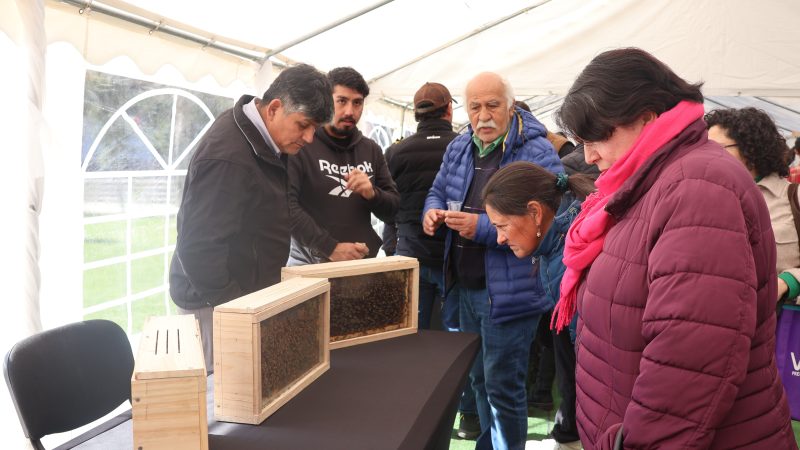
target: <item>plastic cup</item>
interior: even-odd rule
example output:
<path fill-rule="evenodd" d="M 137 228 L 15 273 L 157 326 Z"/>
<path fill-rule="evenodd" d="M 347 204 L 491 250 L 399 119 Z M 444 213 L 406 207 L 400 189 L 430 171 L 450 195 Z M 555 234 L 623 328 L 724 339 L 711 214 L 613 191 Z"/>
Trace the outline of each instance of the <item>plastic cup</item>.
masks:
<path fill-rule="evenodd" d="M 460 201 L 456 201 L 452 200 L 454 201 L 447 201 L 448 210 L 451 211 L 461 211 L 462 206 L 462 202 Z"/>

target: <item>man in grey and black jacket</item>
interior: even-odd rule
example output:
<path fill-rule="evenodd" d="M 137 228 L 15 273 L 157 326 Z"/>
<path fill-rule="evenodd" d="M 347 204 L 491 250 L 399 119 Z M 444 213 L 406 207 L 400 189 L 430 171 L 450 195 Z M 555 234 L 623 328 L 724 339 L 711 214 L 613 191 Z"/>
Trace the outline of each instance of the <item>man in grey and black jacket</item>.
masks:
<path fill-rule="evenodd" d="M 170 269 L 170 295 L 181 313 L 194 314 L 200 323 L 207 369 L 212 372 L 212 313 L 215 306 L 279 282 L 281 270 L 289 254 L 290 224 L 287 190 L 286 156 L 297 152 L 312 140 L 317 126 L 328 121 L 332 114 L 331 86 L 325 75 L 308 65 L 299 65 L 285 70 L 278 76 L 260 99 L 247 95 L 240 98 L 233 108 L 223 113 L 200 140 L 189 164 L 177 221 L 177 242 Z"/>
<path fill-rule="evenodd" d="M 400 205 L 394 221 L 386 223 L 384 229 L 384 250 L 388 253 L 418 258 L 420 265 L 419 300 L 419 312 L 418 323 L 420 328 L 427 329 L 431 327 L 432 310 L 436 295 L 443 296 L 445 290 L 442 271 L 446 230 L 441 227 L 433 237 L 423 233 L 421 222 L 422 210 L 428 192 L 439 169 L 447 146 L 457 135 L 452 129 L 452 98 L 448 89 L 440 83 L 424 83 L 414 96 L 414 117 L 419 123 L 416 133 L 389 147 L 385 153 L 389 170 L 400 194 Z M 443 311 L 443 325 L 447 328 L 458 328 L 458 303 Z"/>

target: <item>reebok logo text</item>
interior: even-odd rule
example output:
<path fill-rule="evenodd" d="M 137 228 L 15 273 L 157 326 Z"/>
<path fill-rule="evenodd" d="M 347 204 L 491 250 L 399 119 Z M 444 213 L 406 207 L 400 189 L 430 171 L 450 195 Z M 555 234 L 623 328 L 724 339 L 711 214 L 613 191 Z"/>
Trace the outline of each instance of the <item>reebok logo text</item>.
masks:
<path fill-rule="evenodd" d="M 355 166 L 349 164 L 345 165 L 340 165 L 321 159 L 319 161 L 320 171 L 329 175 L 337 174 L 338 175 L 345 175 L 354 169 L 357 169 L 368 174 L 373 172 L 372 163 L 364 160 L 364 162 Z"/>

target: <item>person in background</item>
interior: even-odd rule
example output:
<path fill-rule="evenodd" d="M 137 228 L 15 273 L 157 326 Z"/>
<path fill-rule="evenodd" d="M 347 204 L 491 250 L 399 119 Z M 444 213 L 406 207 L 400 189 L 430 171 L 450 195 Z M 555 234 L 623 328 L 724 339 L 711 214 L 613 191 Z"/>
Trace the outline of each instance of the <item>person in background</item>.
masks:
<path fill-rule="evenodd" d="M 790 166 L 789 181 L 792 183 L 800 183 L 800 164 L 798 164 L 798 160 L 800 160 L 800 137 L 795 139 L 794 144 L 792 148 L 792 153 L 790 159 Z"/>
<path fill-rule="evenodd" d="M 600 176 L 600 171 L 597 166 L 586 162 L 585 155 L 584 146 L 582 143 L 578 143 L 570 153 L 560 158 L 566 173 L 570 175 L 581 173 L 590 176 L 593 180 Z"/>
<path fill-rule="evenodd" d="M 177 220 L 177 242 L 170 268 L 170 294 L 180 313 L 196 315 L 200 325 L 207 371 L 213 371 L 213 340 L 212 313 L 215 306 L 279 282 L 281 270 L 289 254 L 290 222 L 286 188 L 287 182 L 286 157 L 312 141 L 317 126 L 330 120 L 333 110 L 331 85 L 326 76 L 309 65 L 299 65 L 282 71 L 260 99 L 249 96 L 242 96 L 234 107 L 220 115 L 200 140 L 189 164 Z"/>
<path fill-rule="evenodd" d="M 481 192 L 491 176 L 500 168 L 519 160 L 534 162 L 555 173 L 563 172 L 555 151 L 546 139 L 544 127 L 529 113 L 514 106 L 513 92 L 508 82 L 495 73 L 485 72 L 474 77 L 466 86 L 465 103 L 471 124 L 467 132 L 458 136 L 448 145 L 442 164 L 426 199 L 423 216 L 423 230 L 432 237 L 441 225 L 447 226 L 444 260 L 445 284 L 459 300 L 459 322 L 462 331 L 478 333 L 482 338 L 481 348 L 468 377 L 475 394 L 482 431 L 476 442 L 476 449 L 524 449 L 527 432 L 527 413 L 525 381 L 530 345 L 541 315 L 552 308 L 552 302 L 545 296 L 538 279 L 531 277 L 529 261 L 519 261 L 507 247 L 496 245 L 496 230 L 492 227 L 482 206 Z M 448 211 L 448 201 L 462 202 L 461 211 Z"/>
<path fill-rule="evenodd" d="M 289 158 L 288 168 L 290 177 L 289 198 L 292 220 L 292 244 L 289 265 L 351 260 L 377 256 L 382 240 L 371 226 L 371 213 L 381 220 L 392 220 L 397 210 L 400 197 L 387 168 L 382 149 L 372 140 L 363 136 L 356 126 L 361 117 L 365 99 L 369 93 L 369 87 L 361 75 L 352 68 L 342 67 L 329 71 L 328 76 L 333 89 L 334 115 L 333 120 L 316 130 L 314 142 L 306 146 L 300 154 Z"/>
<path fill-rule="evenodd" d="M 777 247 L 777 300 L 795 300 L 800 292 L 800 249 L 790 201 L 797 202 L 797 198 L 789 199 L 789 182 L 784 178 L 788 176 L 787 154 L 791 153 L 772 119 L 763 111 L 750 107 L 741 109 L 722 109 L 714 110 L 705 115 L 709 139 L 718 143 L 744 165 L 755 181 L 766 202 Z"/>
<path fill-rule="evenodd" d="M 559 158 L 563 158 L 568 155 L 574 151 L 576 146 L 567 138 L 560 133 L 554 133 L 548 130 L 547 137 L 548 139 L 556 150 L 558 154 Z"/>
<path fill-rule="evenodd" d="M 554 313 L 558 330 L 572 321 L 576 305 L 579 313 L 576 345 L 577 421 L 583 449 L 721 448 L 796 449 L 786 396 L 777 372 L 775 357 L 776 297 L 775 245 L 768 209 L 750 173 L 714 141 L 708 141 L 700 84 L 689 84 L 656 58 L 639 48 L 621 48 L 600 53 L 583 70 L 569 90 L 557 114 L 557 123 L 569 134 L 584 143 L 587 162 L 598 166 L 602 173 L 596 182 L 598 190 L 583 202 L 581 212 L 567 233 L 564 254 L 565 271 L 558 305 Z"/>
<path fill-rule="evenodd" d="M 562 260 L 565 234 L 580 210 L 581 200 L 595 189 L 592 179 L 584 175 L 568 176 L 564 174 L 555 175 L 532 163 L 517 162 L 500 169 L 490 180 L 482 192 L 488 217 L 497 230 L 497 244 L 509 247 L 518 258 L 527 260 L 531 255 L 538 264 L 538 275 L 548 298 L 555 303 L 559 297 L 561 279 L 565 269 Z M 555 441 L 554 449 L 580 449 L 581 445 L 575 422 L 575 355 L 570 333 L 566 331 L 552 335 L 553 345 L 557 350 L 556 355 L 559 383 L 562 399 L 551 434 Z"/>
<path fill-rule="evenodd" d="M 431 319 L 436 296 L 444 298 L 444 280 L 442 271 L 445 235 L 445 230 L 441 229 L 431 237 L 422 231 L 421 219 L 425 198 L 439 169 L 446 147 L 457 135 L 452 129 L 452 96 L 443 84 L 427 82 L 418 89 L 414 97 L 414 118 L 419 123 L 416 133 L 389 147 L 385 154 L 388 168 L 400 194 L 399 208 L 394 220 L 385 224 L 384 235 L 391 234 L 396 235 L 394 254 L 417 258 L 420 264 L 418 327 L 424 329 L 431 329 Z M 443 320 L 444 328 L 458 329 L 457 302 L 443 302 Z"/>
<path fill-rule="evenodd" d="M 446 295 L 442 270 L 445 239 L 445 229 L 441 228 L 431 237 L 423 232 L 421 219 L 425 198 L 439 169 L 447 146 L 457 135 L 452 129 L 452 96 L 448 89 L 440 83 L 428 82 L 418 89 L 413 99 L 415 120 L 419 122 L 416 133 L 389 147 L 385 154 L 390 173 L 400 193 L 400 204 L 394 223 L 388 221 L 384 226 L 384 252 L 394 250 L 394 254 L 418 258 L 420 265 L 418 325 L 423 329 L 430 329 L 432 317 L 441 317 L 441 324 L 433 324 L 433 328 L 441 328 L 453 331 L 458 331 L 458 298 Z M 481 432 L 475 404 L 475 398 L 470 386 L 465 387 L 459 406 L 460 417 L 457 435 L 463 439 L 475 439 Z M 441 314 L 435 314 L 434 308 L 439 303 Z"/>

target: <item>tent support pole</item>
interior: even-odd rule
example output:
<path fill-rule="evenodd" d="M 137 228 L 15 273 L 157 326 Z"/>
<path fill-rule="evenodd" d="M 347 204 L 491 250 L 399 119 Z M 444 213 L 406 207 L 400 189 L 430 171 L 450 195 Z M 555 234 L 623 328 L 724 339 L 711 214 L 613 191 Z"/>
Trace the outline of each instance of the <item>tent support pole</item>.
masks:
<path fill-rule="evenodd" d="M 363 9 L 340 19 L 315 31 L 309 33 L 267 52 L 263 59 L 265 60 L 290 48 L 340 25 L 363 15 L 373 10 L 392 2 L 393 0 L 383 0 L 383 1 Z"/>
<path fill-rule="evenodd" d="M 89 1 L 85 0 L 59 0 L 60 2 L 79 8 L 81 14 L 91 11 L 112 17 L 149 29 L 151 34 L 155 32 L 160 32 L 202 45 L 205 48 L 212 48 L 248 60 L 261 63 L 265 60 L 264 53 L 251 50 L 222 42 L 217 41 L 212 37 L 205 37 L 167 24 L 162 21 L 153 20 L 125 10 L 110 6 L 96 0 Z M 276 60 L 274 64 L 285 68 L 285 63 Z"/>

